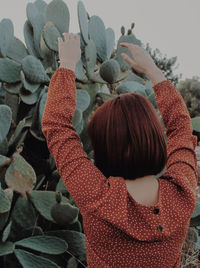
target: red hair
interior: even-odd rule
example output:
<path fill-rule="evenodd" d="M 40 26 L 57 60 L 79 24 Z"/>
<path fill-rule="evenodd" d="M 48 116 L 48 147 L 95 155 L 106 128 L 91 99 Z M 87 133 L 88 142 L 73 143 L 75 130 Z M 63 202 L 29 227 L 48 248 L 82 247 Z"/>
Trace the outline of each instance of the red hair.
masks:
<path fill-rule="evenodd" d="M 161 123 L 160 119 L 155 109 L 148 99 L 140 94 L 132 93 L 126 93 L 106 102 L 101 106 L 97 110 L 92 117 L 88 126 L 88 134 L 94 150 L 94 156 L 95 164 L 107 178 L 110 176 L 115 176 L 122 177 L 125 179 L 134 179 L 148 175 L 155 175 L 161 172 L 166 164 L 167 156 L 167 152 L 164 132 Z"/>

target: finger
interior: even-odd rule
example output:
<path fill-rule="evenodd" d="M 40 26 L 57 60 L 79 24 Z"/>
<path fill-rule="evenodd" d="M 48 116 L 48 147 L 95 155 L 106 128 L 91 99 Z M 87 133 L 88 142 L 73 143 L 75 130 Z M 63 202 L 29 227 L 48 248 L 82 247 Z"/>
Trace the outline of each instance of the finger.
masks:
<path fill-rule="evenodd" d="M 69 39 L 74 39 L 74 37 L 73 33 L 70 33 L 69 35 Z"/>
<path fill-rule="evenodd" d="M 61 44 L 63 41 L 61 37 L 58 37 L 58 44 Z"/>
<path fill-rule="evenodd" d="M 121 53 L 122 58 L 132 67 L 134 66 L 134 62 L 133 59 L 132 59 L 125 53 Z"/>
<path fill-rule="evenodd" d="M 63 33 L 64 40 L 67 41 L 69 40 L 69 33 Z"/>

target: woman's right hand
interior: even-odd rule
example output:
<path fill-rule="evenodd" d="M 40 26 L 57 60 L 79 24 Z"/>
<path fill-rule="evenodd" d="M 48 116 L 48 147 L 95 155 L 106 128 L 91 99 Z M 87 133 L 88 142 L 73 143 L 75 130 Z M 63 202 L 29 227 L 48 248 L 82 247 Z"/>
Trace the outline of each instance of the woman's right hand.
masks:
<path fill-rule="evenodd" d="M 147 75 L 152 82 L 154 84 L 155 84 L 162 81 L 166 79 L 164 75 L 161 71 L 156 65 L 151 57 L 148 52 L 139 46 L 131 43 L 129 43 L 123 42 L 119 44 L 123 47 L 124 47 L 128 48 L 131 53 L 133 57 L 133 59 L 130 57 L 125 53 L 121 53 L 122 58 L 129 64 L 131 68 L 133 68 L 136 72 L 141 73 Z"/>

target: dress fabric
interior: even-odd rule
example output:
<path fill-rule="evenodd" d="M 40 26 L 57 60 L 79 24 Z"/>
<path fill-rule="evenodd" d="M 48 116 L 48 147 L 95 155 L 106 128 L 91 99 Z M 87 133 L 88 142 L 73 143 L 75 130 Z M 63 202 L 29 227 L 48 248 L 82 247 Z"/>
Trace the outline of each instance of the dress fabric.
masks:
<path fill-rule="evenodd" d="M 55 160 L 58 171 L 65 185 L 79 208 L 83 218 L 83 225 L 86 242 L 88 268 L 105 268 L 110 267 L 121 268 L 165 268 L 180 267 L 182 246 L 188 229 L 191 215 L 195 207 L 196 199 L 195 191 L 197 184 L 197 161 L 194 149 L 197 142 L 196 137 L 192 135 L 192 129 L 190 117 L 185 104 L 180 94 L 168 80 L 161 82 L 153 86 L 158 106 L 165 124 L 168 144 L 167 149 L 168 158 L 166 167 L 167 171 L 158 179 L 159 185 L 159 202 L 154 206 L 145 206 L 135 201 L 127 190 L 125 180 L 121 177 L 105 177 L 90 160 L 82 147 L 81 141 L 72 124 L 72 120 L 76 105 L 76 96 L 75 73 L 71 70 L 59 67 L 51 78 L 48 95 L 42 120 L 42 130 L 45 136 L 49 150 Z"/>

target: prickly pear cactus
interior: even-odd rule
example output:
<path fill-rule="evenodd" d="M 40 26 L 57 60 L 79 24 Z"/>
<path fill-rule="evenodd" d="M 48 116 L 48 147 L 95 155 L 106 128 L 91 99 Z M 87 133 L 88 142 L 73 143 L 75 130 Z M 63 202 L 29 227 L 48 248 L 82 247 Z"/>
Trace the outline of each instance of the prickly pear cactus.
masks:
<path fill-rule="evenodd" d="M 14 27 L 10 19 L 3 19 L 0 23 L 0 184 L 0 259 L 0 263 L 4 263 L 6 267 L 32 267 L 32 263 L 37 267 L 57 267 L 66 268 L 66 262 L 68 267 L 76 267 L 80 259 L 83 265 L 87 267 L 85 241 L 80 212 L 58 174 L 55 163 L 47 148 L 46 142 L 41 130 L 41 123 L 50 80 L 58 67 L 58 45 L 57 38 L 61 36 L 63 32 L 69 32 L 70 15 L 66 0 L 53 0 L 48 4 L 43 0 L 36 0 L 27 4 L 26 9 L 27 18 L 24 24 L 24 43 L 15 36 Z M 92 159 L 92 149 L 87 134 L 87 126 L 91 116 L 100 105 L 115 96 L 129 92 L 137 92 L 147 97 L 157 109 L 155 97 L 151 84 L 146 77 L 141 77 L 130 70 L 129 66 L 121 57 L 122 52 L 130 53 L 120 46 L 120 42 L 126 42 L 141 45 L 141 41 L 134 36 L 134 23 L 127 32 L 123 26 L 121 30 L 121 35 L 115 49 L 115 35 L 112 28 L 106 28 L 102 19 L 98 15 L 90 16 L 83 2 L 79 0 L 77 5 L 81 42 L 81 58 L 76 67 L 77 104 L 73 119 L 73 124 L 82 141 L 83 147 L 88 156 Z M 194 121 L 195 128 L 197 129 L 198 122 Z M 57 195 L 57 201 L 55 196 L 58 191 L 63 193 Z M 62 257 L 66 250 L 70 253 Z M 55 247 L 48 247 L 51 242 Z M 193 106 L 197 106 L 194 100 Z"/>

